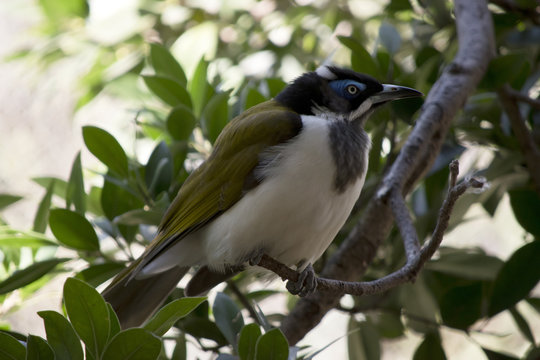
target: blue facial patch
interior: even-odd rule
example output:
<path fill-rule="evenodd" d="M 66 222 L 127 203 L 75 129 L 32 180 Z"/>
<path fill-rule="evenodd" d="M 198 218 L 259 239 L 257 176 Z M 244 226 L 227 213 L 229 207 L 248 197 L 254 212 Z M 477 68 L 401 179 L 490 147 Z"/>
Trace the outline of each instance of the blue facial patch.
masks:
<path fill-rule="evenodd" d="M 339 95 L 345 98 L 350 99 L 357 97 L 360 93 L 366 89 L 366 85 L 362 83 L 353 80 L 349 80 L 345 79 L 346 80 L 336 80 L 329 82 L 330 87 Z"/>

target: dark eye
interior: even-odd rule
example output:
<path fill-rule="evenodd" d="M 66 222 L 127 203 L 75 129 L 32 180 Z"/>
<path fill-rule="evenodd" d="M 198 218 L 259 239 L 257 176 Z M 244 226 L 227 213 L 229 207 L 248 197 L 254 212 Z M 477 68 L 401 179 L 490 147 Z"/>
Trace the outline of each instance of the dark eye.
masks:
<path fill-rule="evenodd" d="M 359 91 L 358 87 L 354 85 L 348 85 L 346 88 L 348 94 L 352 95 L 356 95 Z"/>

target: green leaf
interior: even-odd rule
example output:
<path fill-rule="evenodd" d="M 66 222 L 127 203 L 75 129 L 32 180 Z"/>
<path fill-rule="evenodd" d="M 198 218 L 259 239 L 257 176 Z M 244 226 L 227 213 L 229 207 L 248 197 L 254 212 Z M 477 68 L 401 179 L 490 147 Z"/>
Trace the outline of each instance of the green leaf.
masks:
<path fill-rule="evenodd" d="M 31 179 L 37 184 L 46 189 L 48 189 L 50 185 L 54 182 L 54 189 L 53 194 L 65 200 L 65 198 L 67 191 L 67 186 L 68 186 L 66 181 L 58 178 L 52 177 L 36 177 Z"/>
<path fill-rule="evenodd" d="M 36 249 L 46 246 L 58 246 L 57 243 L 44 237 L 41 237 L 24 234 L 0 234 L 0 247 L 13 247 L 17 248 L 24 247 L 30 247 Z"/>
<path fill-rule="evenodd" d="M 169 114 L 166 120 L 167 129 L 170 134 L 173 138 L 177 140 L 184 141 L 188 140 L 198 122 L 192 112 L 187 106 L 180 104 L 173 108 Z"/>
<path fill-rule="evenodd" d="M 516 357 L 505 354 L 498 352 L 493 351 L 482 347 L 482 349 L 484 352 L 488 360 L 519 360 Z"/>
<path fill-rule="evenodd" d="M 533 345 L 537 344 L 536 343 L 533 332 L 532 333 L 531 329 L 526 320 L 516 308 L 517 307 L 514 307 L 510 309 L 509 310 L 514 320 L 520 331 L 527 340 Z"/>
<path fill-rule="evenodd" d="M 42 338 L 38 336 L 33 335 L 29 335 L 27 339 L 27 349 L 26 360 L 54 360 L 55 358 L 54 353 L 50 345 Z"/>
<path fill-rule="evenodd" d="M 400 294 L 400 299 L 406 314 L 412 315 L 410 317 L 406 317 L 407 320 L 406 325 L 411 328 L 419 332 L 427 332 L 432 330 L 432 326 L 430 326 L 424 321 L 414 321 L 415 317 L 421 318 L 436 323 L 439 310 L 433 294 L 427 287 L 424 279 L 424 275 L 420 273 L 415 283 L 403 285 L 399 290 Z"/>
<path fill-rule="evenodd" d="M 84 188 L 84 181 L 82 172 L 81 157 L 80 151 L 76 157 L 73 163 L 70 176 L 67 187 L 66 194 L 66 207 L 68 210 L 73 203 L 75 211 L 82 215 L 84 215 L 86 211 L 86 194 Z"/>
<path fill-rule="evenodd" d="M 85 269 L 79 272 L 75 277 L 85 282 L 94 287 L 96 287 L 111 278 L 126 266 L 120 263 L 108 262 L 106 263 L 92 265 Z"/>
<path fill-rule="evenodd" d="M 48 343 L 54 351 L 56 360 L 83 360 L 83 352 L 80 341 L 75 332 L 72 325 L 65 317 L 54 311 L 42 311 L 37 313 L 44 321 L 45 329 Z"/>
<path fill-rule="evenodd" d="M 436 260 L 432 260 L 427 263 L 425 268 L 429 270 L 473 280 L 494 280 L 502 266 L 504 262 L 498 258 L 479 252 L 472 252 L 471 250 L 444 248 L 440 248 L 440 257 Z"/>
<path fill-rule="evenodd" d="M 381 312 L 376 314 L 368 316 L 368 318 L 371 322 L 375 326 L 377 331 L 381 337 L 393 339 L 399 337 L 403 335 L 405 330 L 401 317 L 401 314 L 386 312 Z"/>
<path fill-rule="evenodd" d="M 126 154 L 116 139 L 108 132 L 100 128 L 93 126 L 84 126 L 82 131 L 85 144 L 89 151 L 112 171 L 124 178 L 128 176 L 128 160 Z"/>
<path fill-rule="evenodd" d="M 496 58 L 491 61 L 485 74 L 480 84 L 481 87 L 489 89 L 496 89 L 507 83 L 512 82 L 519 74 L 527 58 L 524 54 L 512 53 L 506 55 L 502 55 Z"/>
<path fill-rule="evenodd" d="M 540 196 L 535 191 L 526 189 L 518 189 L 509 191 L 510 201 L 515 217 L 522 227 L 528 232 L 540 238 L 540 221 L 538 221 L 538 214 L 540 214 Z"/>
<path fill-rule="evenodd" d="M 99 250 L 99 241 L 96 233 L 89 221 L 83 216 L 75 212 L 65 209 L 53 209 L 50 213 L 49 223 L 52 233 L 56 236 L 57 240 L 66 246 L 78 250 L 82 250 L 95 251 Z"/>
<path fill-rule="evenodd" d="M 240 310 L 231 298 L 225 294 L 220 292 L 216 296 L 213 306 L 213 312 L 216 324 L 229 343 L 236 349 L 237 337 L 244 325 L 244 320 Z"/>
<path fill-rule="evenodd" d="M 162 308 L 150 319 L 144 324 L 143 328 L 159 336 L 163 336 L 178 320 L 186 316 L 203 302 L 207 297 L 188 297 L 186 298 L 181 298 L 171 302 Z"/>
<path fill-rule="evenodd" d="M 160 44 L 152 43 L 150 46 L 150 60 L 151 64 L 155 71 L 157 75 L 167 76 L 176 81 L 185 87 L 187 82 L 186 76 L 181 66 L 180 65 L 169 51 L 169 50 Z"/>
<path fill-rule="evenodd" d="M 201 58 L 196 68 L 191 80 L 188 85 L 188 89 L 193 101 L 193 111 L 196 116 L 200 116 L 204 108 L 207 103 L 212 97 L 214 90 L 208 82 L 207 77 L 208 62 Z"/>
<path fill-rule="evenodd" d="M 114 222 L 118 224 L 129 225 L 138 225 L 142 224 L 155 225 L 159 225 L 163 216 L 163 212 L 155 210 L 151 210 L 149 211 L 141 209 L 135 209 L 122 214 L 114 218 Z"/>
<path fill-rule="evenodd" d="M 125 213 L 131 210 L 142 208 L 145 204 L 131 192 L 106 178 L 101 193 L 101 205 L 106 216 L 110 220 L 114 220 L 117 216 Z"/>
<path fill-rule="evenodd" d="M 380 72 L 378 66 L 374 59 L 364 47 L 359 42 L 352 38 L 342 36 L 338 36 L 338 38 L 341 43 L 352 51 L 351 58 L 351 64 L 353 69 L 365 73 L 374 77 L 380 77 Z"/>
<path fill-rule="evenodd" d="M 122 331 L 112 338 L 112 339 L 106 348 L 101 359 L 104 360 L 116 360 L 120 359 L 125 360 L 140 360 L 157 359 L 161 351 L 161 343 L 160 339 L 148 331 L 141 328 L 132 328 Z"/>
<path fill-rule="evenodd" d="M 399 33 L 395 27 L 389 23 L 383 22 L 379 29 L 379 39 L 381 43 L 387 50 L 391 55 L 395 54 L 399 50 L 401 46 L 401 38 Z"/>
<path fill-rule="evenodd" d="M 442 318 L 445 324 L 452 327 L 465 330 L 479 319 L 482 317 L 482 298 L 483 292 L 482 283 L 477 282 L 469 285 L 457 286 L 452 288 L 441 297 L 440 304 L 440 309 Z"/>
<path fill-rule="evenodd" d="M 1 282 L 0 283 L 0 294 L 4 294 L 27 285 L 39 279 L 54 269 L 59 264 L 71 260 L 67 258 L 61 258 L 59 259 L 53 259 L 36 262 L 29 266 L 21 270 L 16 271 L 9 277 Z"/>
<path fill-rule="evenodd" d="M 229 105 L 228 107 L 229 92 L 225 92 L 216 94 L 211 98 L 204 110 L 202 118 L 202 128 L 205 135 L 213 144 L 229 120 Z"/>
<path fill-rule="evenodd" d="M 153 197 L 160 193 L 169 189 L 173 178 L 173 161 L 172 156 L 165 142 L 160 142 L 154 149 L 145 167 L 145 180 L 148 188 Z"/>
<path fill-rule="evenodd" d="M 0 347 L 0 359 L 11 360 L 21 360 L 25 358 L 26 354 L 26 350 L 24 346 L 16 339 L 10 335 L 4 332 L 0 332 L 0 344 L 2 344 Z"/>
<path fill-rule="evenodd" d="M 258 338 L 256 345 L 256 360 L 287 360 L 289 353 L 289 348 L 287 340 L 283 334 L 280 329 L 276 328 L 269 331 L 263 335 Z"/>
<path fill-rule="evenodd" d="M 526 297 L 529 293 L 537 284 L 540 280 L 540 266 L 538 266 L 538 259 L 540 259 L 540 241 L 534 241 L 516 250 L 503 266 L 500 271 L 494 283 L 487 315 L 492 316 L 500 312 L 513 306 L 518 302 Z"/>
<path fill-rule="evenodd" d="M 253 88 L 249 88 L 247 92 L 245 103 L 245 109 L 248 109 L 256 105 L 264 102 L 268 99 L 264 96 L 257 90 Z"/>
<path fill-rule="evenodd" d="M 109 331 L 109 335 L 108 337 L 110 341 L 116 334 L 118 334 L 121 330 L 121 325 L 120 323 L 117 315 L 110 303 L 107 303 L 107 308 L 110 322 Z"/>
<path fill-rule="evenodd" d="M 241 360 L 255 360 L 256 350 L 257 341 L 261 335 L 261 330 L 258 324 L 253 323 L 244 326 L 241 331 L 239 336 L 238 345 L 238 353 Z"/>
<path fill-rule="evenodd" d="M 145 83 L 152 93 L 154 94 L 167 104 L 174 107 L 182 104 L 192 109 L 192 103 L 191 98 L 185 87 L 180 83 L 167 77 L 156 75 L 155 76 L 147 75 L 146 76 L 142 76 Z"/>
<path fill-rule="evenodd" d="M 63 292 L 66 311 L 73 326 L 79 336 L 86 345 L 87 350 L 91 353 L 94 358 L 99 358 L 103 352 L 108 340 L 109 330 L 110 325 L 109 318 L 109 312 L 106 303 L 99 293 L 92 287 L 80 280 L 73 278 L 69 278 L 65 281 Z"/>
<path fill-rule="evenodd" d="M 55 23 L 62 19 L 62 20 L 66 20 L 71 19 L 74 17 L 86 17 L 89 11 L 87 2 L 84 0 L 39 0 L 38 3 L 42 9 L 44 13 L 51 22 Z"/>
<path fill-rule="evenodd" d="M 196 317 L 189 317 L 183 320 L 183 328 L 185 332 L 197 338 L 209 339 L 217 343 L 218 345 L 223 346 L 228 344 L 227 340 L 222 333 L 216 324 L 208 319 L 204 318 Z"/>
<path fill-rule="evenodd" d="M 446 360 L 446 356 L 442 347 L 441 340 L 437 333 L 428 333 L 422 342 L 418 347 L 414 353 L 413 360 Z"/>
<path fill-rule="evenodd" d="M 6 208 L 7 207 L 23 198 L 22 196 L 13 195 L 9 194 L 0 194 L 0 209 Z"/>
<path fill-rule="evenodd" d="M 50 206 L 55 184 L 52 180 L 48 187 L 46 193 L 40 202 L 37 212 L 34 219 L 33 231 L 40 233 L 44 233 L 47 227 Z"/>
<path fill-rule="evenodd" d="M 269 93 L 269 97 L 272 98 L 278 95 L 287 85 L 286 81 L 285 83 L 281 78 L 266 78 L 266 83 L 268 87 Z"/>
<path fill-rule="evenodd" d="M 367 360 L 374 360 L 380 358 L 380 339 L 376 328 L 369 321 L 357 322 L 352 316 L 349 321 L 348 328 L 349 335 L 347 344 L 349 356 L 350 359 Z"/>

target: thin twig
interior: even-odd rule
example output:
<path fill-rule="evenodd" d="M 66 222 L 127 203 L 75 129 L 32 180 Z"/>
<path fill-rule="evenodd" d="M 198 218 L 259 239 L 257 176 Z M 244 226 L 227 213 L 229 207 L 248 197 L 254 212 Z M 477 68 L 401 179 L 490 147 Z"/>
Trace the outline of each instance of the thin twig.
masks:
<path fill-rule="evenodd" d="M 498 91 L 498 95 L 504 110 L 507 115 L 514 133 L 524 157 L 528 170 L 537 192 L 540 196 L 540 150 L 534 141 L 520 111 L 519 107 L 516 101 L 515 91 L 509 85 L 505 85 Z"/>
<path fill-rule="evenodd" d="M 525 94 L 522 93 L 514 89 L 509 86 L 508 86 L 503 90 L 509 95 L 515 99 L 519 101 L 524 102 L 530 105 L 534 108 L 540 110 L 540 100 L 538 99 L 534 99 Z"/>
<path fill-rule="evenodd" d="M 448 227 L 451 213 L 456 201 L 469 188 L 484 188 L 485 180 L 475 178 L 465 179 L 459 184 L 450 187 L 446 198 L 439 212 L 437 224 L 430 240 L 419 250 L 417 235 L 401 194 L 397 192 L 391 193 L 391 203 L 398 206 L 393 207 L 394 215 L 403 238 L 408 260 L 402 268 L 388 275 L 376 280 L 364 282 L 346 281 L 317 277 L 317 290 L 358 296 L 363 295 L 382 293 L 406 282 L 414 280 L 423 266 L 433 255 L 440 245 L 445 231 Z M 284 280 L 297 282 L 300 274 L 264 253 L 258 265 L 274 272 Z M 450 183 L 455 185 L 458 174 L 458 163 L 455 159 L 450 165 Z"/>

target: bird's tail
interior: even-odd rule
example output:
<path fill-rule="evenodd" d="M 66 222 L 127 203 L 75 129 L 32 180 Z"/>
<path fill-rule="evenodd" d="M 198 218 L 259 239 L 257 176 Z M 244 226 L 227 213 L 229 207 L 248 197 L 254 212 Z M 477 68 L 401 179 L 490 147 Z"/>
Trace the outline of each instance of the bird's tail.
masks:
<path fill-rule="evenodd" d="M 133 269 L 137 266 L 138 261 L 136 261 L 121 272 L 103 292 L 102 294 L 106 301 L 110 303 L 118 316 L 122 329 L 139 326 L 153 314 L 166 299 L 189 269 L 189 267 L 175 267 L 161 273 L 141 279 L 133 278 L 132 280 L 129 275 Z"/>

